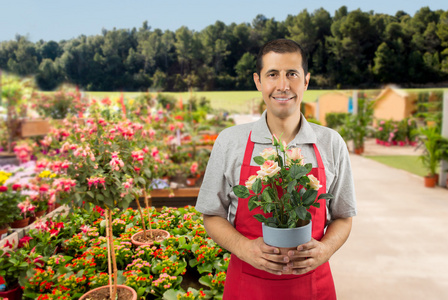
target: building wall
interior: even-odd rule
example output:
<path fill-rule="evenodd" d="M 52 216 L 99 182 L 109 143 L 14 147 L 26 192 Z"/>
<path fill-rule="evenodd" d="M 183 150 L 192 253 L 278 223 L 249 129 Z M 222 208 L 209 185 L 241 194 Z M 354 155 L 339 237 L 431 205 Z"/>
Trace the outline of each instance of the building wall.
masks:
<path fill-rule="evenodd" d="M 318 119 L 322 125 L 326 125 L 325 117 L 327 113 L 348 113 L 348 107 L 349 97 L 342 93 L 329 93 L 323 95 L 319 97 L 318 102 Z"/>

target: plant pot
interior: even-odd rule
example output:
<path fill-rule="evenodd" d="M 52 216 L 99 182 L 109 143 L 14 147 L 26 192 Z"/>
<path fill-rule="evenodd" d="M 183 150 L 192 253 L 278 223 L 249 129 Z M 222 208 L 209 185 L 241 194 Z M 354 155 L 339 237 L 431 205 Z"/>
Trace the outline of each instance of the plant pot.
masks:
<path fill-rule="evenodd" d="M 364 147 L 362 146 L 363 147 L 354 148 L 354 153 L 358 155 L 361 155 L 364 151 Z"/>
<path fill-rule="evenodd" d="M 23 228 L 29 225 L 30 217 L 26 217 L 28 218 L 17 220 L 16 220 L 10 223 L 11 228 Z"/>
<path fill-rule="evenodd" d="M 437 177 L 434 175 L 428 175 L 424 177 L 424 186 L 430 188 L 432 188 L 436 186 L 437 182 Z"/>
<path fill-rule="evenodd" d="M 9 300 L 21 300 L 22 298 L 22 290 L 20 286 L 20 285 L 17 284 L 10 290 L 2 292 L 0 292 L 0 297 L 6 298 Z"/>
<path fill-rule="evenodd" d="M 147 245 L 153 245 L 154 241 L 162 241 L 170 237 L 170 233 L 167 231 L 160 229 L 152 229 L 153 237 L 154 235 L 154 240 L 150 241 L 144 242 L 138 240 L 138 236 L 143 235 L 143 231 L 138 232 L 134 234 L 131 238 L 131 242 L 136 246 Z M 147 237 L 149 237 L 150 236 L 149 229 L 147 231 Z"/>
<path fill-rule="evenodd" d="M 307 243 L 311 240 L 312 224 L 311 221 L 306 225 L 301 227 L 291 228 L 276 228 L 270 227 L 262 223 L 263 240 L 266 244 L 277 247 L 286 248 L 296 247 L 303 244 Z"/>
<path fill-rule="evenodd" d="M 186 179 L 186 185 L 192 187 L 190 186 L 195 186 L 198 179 L 197 177 L 190 177 Z"/>
<path fill-rule="evenodd" d="M 117 299 L 120 300 L 137 300 L 137 294 L 135 290 L 130 287 L 122 285 L 118 285 L 117 288 Z M 79 300 L 86 300 L 93 295 L 97 293 L 105 293 L 106 298 L 100 298 L 103 299 L 108 299 L 110 298 L 109 291 L 110 286 L 102 286 L 104 287 L 99 287 L 89 291 L 80 297 Z M 109 297 L 106 296 L 109 295 Z"/>
<path fill-rule="evenodd" d="M 1 239 L 5 236 L 3 235 L 7 236 L 4 234 L 7 234 L 8 230 L 8 226 L 7 226 L 3 228 L 0 228 L 0 239 Z"/>

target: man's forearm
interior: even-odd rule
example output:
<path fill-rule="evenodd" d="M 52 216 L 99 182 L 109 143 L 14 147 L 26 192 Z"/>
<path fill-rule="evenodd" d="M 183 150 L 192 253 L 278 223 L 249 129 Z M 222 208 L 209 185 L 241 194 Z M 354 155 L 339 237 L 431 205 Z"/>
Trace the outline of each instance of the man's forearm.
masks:
<path fill-rule="evenodd" d="M 328 251 L 327 256 L 329 254 L 328 259 L 345 243 L 349 236 L 351 230 L 352 224 L 352 219 L 350 216 L 349 218 L 337 219 L 335 220 L 328 226 L 325 234 L 321 241 L 326 246 Z"/>
<path fill-rule="evenodd" d="M 231 225 L 229 221 L 219 216 L 205 215 L 203 217 L 204 222 L 204 226 L 206 230 L 209 235 L 216 243 L 230 252 L 236 255 L 241 258 L 239 251 L 245 248 L 241 245 L 248 240 Z"/>

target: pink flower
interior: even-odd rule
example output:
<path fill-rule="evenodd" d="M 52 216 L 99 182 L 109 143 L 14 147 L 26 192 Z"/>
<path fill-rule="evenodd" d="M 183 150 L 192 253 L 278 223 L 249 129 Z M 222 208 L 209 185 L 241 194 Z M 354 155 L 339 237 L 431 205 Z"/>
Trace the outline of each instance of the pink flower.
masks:
<path fill-rule="evenodd" d="M 190 168 L 191 175 L 192 174 L 196 174 L 198 169 L 198 164 L 197 162 L 193 162 Z"/>

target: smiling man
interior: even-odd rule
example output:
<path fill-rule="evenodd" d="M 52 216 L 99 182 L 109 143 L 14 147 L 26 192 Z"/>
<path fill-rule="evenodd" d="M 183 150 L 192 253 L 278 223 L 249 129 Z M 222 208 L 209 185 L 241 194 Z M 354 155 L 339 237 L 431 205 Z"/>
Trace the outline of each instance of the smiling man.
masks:
<path fill-rule="evenodd" d="M 253 76 L 256 87 L 261 93 L 267 108 L 258 121 L 232 127 L 222 131 L 214 145 L 197 201 L 196 209 L 203 213 L 204 225 L 208 233 L 214 241 L 232 253 L 225 284 L 224 299 L 336 299 L 335 289 L 329 264 L 329 259 L 346 241 L 351 230 L 352 217 L 356 215 L 355 195 L 349 157 L 346 145 L 338 133 L 328 128 L 307 122 L 300 110 L 301 101 L 310 81 L 306 56 L 301 47 L 294 40 L 278 39 L 269 42 L 262 47 L 257 58 L 257 71 Z M 334 197 L 312 213 L 312 240 L 283 255 L 278 248 L 267 245 L 263 242 L 261 225 L 248 209 L 248 199 L 239 199 L 233 192 L 233 187 L 243 183 L 260 169 L 254 162 L 253 157 L 270 147 L 273 134 L 279 136 L 292 148 L 301 148 L 307 163 L 311 163 L 321 185 L 320 193 L 332 193 Z"/>

